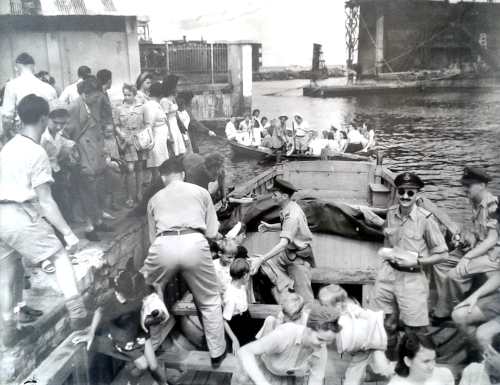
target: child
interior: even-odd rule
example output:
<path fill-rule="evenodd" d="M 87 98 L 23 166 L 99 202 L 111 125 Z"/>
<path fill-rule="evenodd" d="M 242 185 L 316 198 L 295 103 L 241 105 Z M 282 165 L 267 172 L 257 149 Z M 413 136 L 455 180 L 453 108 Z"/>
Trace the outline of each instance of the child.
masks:
<path fill-rule="evenodd" d="M 383 323 L 383 313 L 363 309 L 356 300 L 349 297 L 344 289 L 337 285 L 332 284 L 320 289 L 318 296 L 321 305 L 334 307 L 341 315 L 338 323 L 342 328 L 336 340 L 338 354 L 347 353 L 351 355 L 351 360 L 345 374 L 345 385 L 358 385 L 362 383 L 368 363 L 374 372 L 388 377 L 394 373 L 394 365 L 390 364 L 384 354 L 387 344 L 387 337 Z"/>
<path fill-rule="evenodd" d="M 143 300 L 150 290 L 147 286 L 143 276 L 133 268 L 133 262 L 129 261 L 125 270 L 119 271 L 112 281 L 112 290 L 99 297 L 96 311 L 87 334 L 73 338 L 73 344 L 85 343 L 87 348 L 128 361 L 132 361 L 138 370 L 148 370 L 156 382 L 161 385 L 168 385 L 164 372 L 155 355 L 155 347 L 150 334 L 151 325 L 146 326 L 141 314 L 143 307 Z"/>
<path fill-rule="evenodd" d="M 114 211 L 120 209 L 116 204 L 118 199 L 117 196 L 117 192 L 122 190 L 121 187 L 122 181 L 121 166 L 123 163 L 120 158 L 119 146 L 115 135 L 113 125 L 107 125 L 104 131 L 104 155 L 105 153 L 107 167 L 105 181 L 105 209 Z"/>
<path fill-rule="evenodd" d="M 224 239 L 218 243 L 218 258 L 214 259 L 213 262 L 216 273 L 217 278 L 219 285 L 219 290 L 221 295 L 225 292 L 232 280 L 230 273 L 230 266 L 235 258 L 235 254 L 234 249 L 230 248 L 228 244 L 228 241 Z"/>
<path fill-rule="evenodd" d="M 256 335 L 256 339 L 259 339 L 270 333 L 280 325 L 287 322 L 292 322 L 305 325 L 307 322 L 307 317 L 310 309 L 304 309 L 304 301 L 302 297 L 295 293 L 288 293 L 283 296 L 281 302 L 281 310 L 277 316 L 267 316 L 262 327 Z"/>
<path fill-rule="evenodd" d="M 255 339 L 255 335 L 259 328 L 255 326 L 255 321 L 251 319 L 248 309 L 247 287 L 250 277 L 250 265 L 248 261 L 242 258 L 236 258 L 231 264 L 229 269 L 231 278 L 231 282 L 227 287 L 223 295 L 223 312 L 224 324 L 226 332 L 231 337 L 233 348 L 233 352 L 236 353 L 240 346 L 248 343 Z"/>

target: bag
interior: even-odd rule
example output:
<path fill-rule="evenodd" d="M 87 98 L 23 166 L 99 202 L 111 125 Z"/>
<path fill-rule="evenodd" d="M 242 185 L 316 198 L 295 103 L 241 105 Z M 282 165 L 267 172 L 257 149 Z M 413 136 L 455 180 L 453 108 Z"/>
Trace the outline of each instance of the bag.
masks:
<path fill-rule="evenodd" d="M 137 151 L 147 151 L 151 150 L 154 146 L 154 137 L 151 129 L 150 128 L 146 128 L 141 131 L 133 135 L 132 138 L 133 144 Z"/>

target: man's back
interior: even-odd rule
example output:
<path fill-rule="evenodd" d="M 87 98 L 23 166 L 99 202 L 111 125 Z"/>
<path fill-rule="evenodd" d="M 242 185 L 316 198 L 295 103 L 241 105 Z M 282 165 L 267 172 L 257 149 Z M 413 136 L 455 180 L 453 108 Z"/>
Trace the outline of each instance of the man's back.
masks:
<path fill-rule="evenodd" d="M 151 199 L 148 205 L 148 214 L 150 222 L 150 228 L 154 224 L 154 229 L 156 234 L 166 231 L 186 228 L 198 230 L 203 233 L 209 238 L 215 237 L 217 233 L 219 224 L 215 210 L 210 195 L 207 190 L 193 184 L 180 181 L 173 181 L 166 187 L 155 194 Z"/>

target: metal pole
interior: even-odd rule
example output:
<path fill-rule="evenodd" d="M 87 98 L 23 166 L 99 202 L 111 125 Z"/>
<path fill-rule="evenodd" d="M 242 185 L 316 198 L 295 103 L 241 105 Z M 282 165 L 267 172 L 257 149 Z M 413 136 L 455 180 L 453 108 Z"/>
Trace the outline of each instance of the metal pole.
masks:
<path fill-rule="evenodd" d="M 165 45 L 166 47 L 166 51 L 165 49 L 166 55 L 166 69 L 167 75 L 170 71 L 170 67 L 169 69 L 170 66 L 169 59 L 169 47 L 168 49 L 169 45 L 167 41 Z"/>
<path fill-rule="evenodd" d="M 214 78 L 214 45 L 215 44 L 211 43 L 211 47 L 210 51 L 211 55 L 211 83 L 213 84 L 215 83 Z"/>

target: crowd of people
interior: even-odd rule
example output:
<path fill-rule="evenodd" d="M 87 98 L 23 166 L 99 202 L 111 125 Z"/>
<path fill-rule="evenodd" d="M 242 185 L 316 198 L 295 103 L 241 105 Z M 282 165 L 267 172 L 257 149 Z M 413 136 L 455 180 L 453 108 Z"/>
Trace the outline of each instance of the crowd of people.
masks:
<path fill-rule="evenodd" d="M 0 305 L 2 345 L 14 346 L 24 334 L 20 325 L 32 322 L 43 313 L 23 302 L 24 262 L 34 265 L 55 276 L 63 294 L 73 330 L 85 330 L 73 343 L 85 343 L 87 348 L 133 362 L 133 377 L 147 369 L 158 384 L 169 384 L 155 352 L 165 337 L 164 326 L 170 316 L 164 302 L 165 286 L 179 273 L 190 290 L 201 319 L 212 366 L 218 369 L 230 349 L 239 359 L 232 378 L 232 384 L 297 384 L 320 385 L 325 382 L 329 344 L 343 357 L 350 357 L 344 384 L 361 384 L 368 368 L 388 379 L 390 385 L 447 385 L 455 382 L 448 368 L 435 365 L 436 351 L 428 327 L 453 321 L 469 339 L 469 356 L 476 361 L 464 370 L 460 384 L 490 385 L 500 383 L 500 242 L 498 236 L 498 199 L 487 190 L 491 178 L 484 169 L 466 167 L 461 182 L 472 204 L 472 227 L 454 232 L 451 242 L 446 242 L 439 219 L 426 209 L 421 191 L 425 184 L 416 174 L 405 172 L 395 178 L 397 204 L 389 209 L 383 224 L 385 243 L 369 309 L 365 309 L 340 286 L 331 284 L 320 288 L 316 299 L 311 283 L 311 270 L 315 265 L 312 234 L 305 213 L 293 198 L 298 189 L 286 180 L 275 178 L 271 197 L 280 210 L 280 223 L 259 223 L 258 232 L 279 231 L 279 241 L 264 254 L 250 256 L 244 246 L 245 225 L 241 223 L 222 235 L 214 202 L 225 198 L 223 159 L 218 153 L 202 156 L 196 153 L 197 123 L 188 110 L 191 94 L 181 100 L 176 94 L 177 78 L 171 75 L 157 83 L 148 73 L 140 74 L 135 85 L 123 84 L 123 103 L 113 108 L 107 93 L 112 83 L 112 72 L 102 68 L 93 77 L 91 69 L 85 66 L 78 68 L 78 80 L 58 96 L 54 87 L 34 76 L 34 59 L 23 53 L 16 60 L 18 76 L 6 84 L 2 108 L 4 145 L 0 152 L 0 241 L 18 253 L 6 253 L 0 261 L 0 278 L 4 288 Z M 130 262 L 111 278 L 107 291 L 98 296 L 93 308 L 84 302 L 76 282 L 71 255 L 80 242 L 66 220 L 72 216 L 77 195 L 86 221 L 85 236 L 92 241 L 99 240 L 99 232 L 114 231 L 105 220 L 118 198 L 109 186 L 114 174 L 126 176 L 126 205 L 146 214 L 151 246 L 141 267 Z M 230 133 L 249 135 L 249 142 L 282 140 L 281 148 L 287 142 L 286 115 L 270 122 L 271 131 L 264 138 L 253 122 L 259 119 L 258 109 Z M 282 311 L 260 323 L 249 314 L 253 282 L 264 280 Z M 298 114 L 294 133 L 308 127 Z M 430 298 L 430 281 L 438 296 Z"/>
<path fill-rule="evenodd" d="M 338 129 L 333 125 L 327 130 L 320 132 L 315 129 L 311 129 L 301 114 L 295 113 L 289 125 L 289 118 L 286 114 L 270 120 L 265 116 L 260 119 L 260 109 L 254 109 L 252 115 L 248 114 L 238 123 L 236 117 L 232 117 L 226 124 L 225 133 L 228 140 L 233 140 L 242 145 L 281 151 L 289 155 L 294 154 L 308 155 L 318 157 L 326 157 L 341 153 L 367 152 L 375 146 L 375 131 L 364 123 L 354 122 L 344 129 Z"/>

